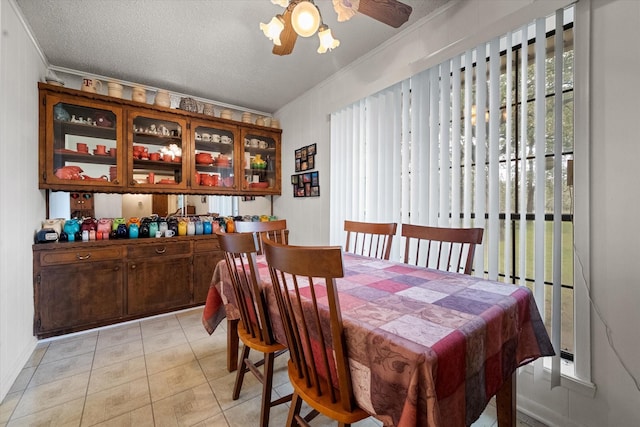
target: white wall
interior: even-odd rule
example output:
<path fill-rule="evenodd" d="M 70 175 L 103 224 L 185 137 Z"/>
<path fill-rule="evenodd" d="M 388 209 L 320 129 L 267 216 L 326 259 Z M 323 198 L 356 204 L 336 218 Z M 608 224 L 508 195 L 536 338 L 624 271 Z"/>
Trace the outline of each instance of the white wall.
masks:
<path fill-rule="evenodd" d="M 13 382 L 29 357 L 36 343 L 33 333 L 33 313 L 32 246 L 34 232 L 40 228 L 41 222 L 45 217 L 45 200 L 43 191 L 38 190 L 38 102 L 37 81 L 45 76 L 46 64 L 39 55 L 15 11 L 13 1 L 1 0 L 0 5 L 1 33 L 0 50 L 0 159 L 0 398 L 4 398 Z"/>
<path fill-rule="evenodd" d="M 634 264 L 640 254 L 640 233 L 634 227 L 640 201 L 637 192 L 640 185 L 640 173 L 637 168 L 640 151 L 635 125 L 638 114 L 640 56 L 636 41 L 640 39 L 640 0 L 581 0 L 577 7 L 590 9 L 592 19 L 590 80 L 584 89 L 591 92 L 590 148 L 591 152 L 589 206 L 591 263 L 585 267 L 594 300 L 611 328 L 616 348 L 635 377 L 640 377 L 640 311 L 636 308 L 640 302 L 640 284 Z M 319 146 L 316 161 L 320 175 L 321 197 L 316 199 L 294 199 L 287 190 L 275 201 L 274 214 L 287 218 L 292 240 L 302 244 L 339 244 L 343 242 L 329 242 L 329 157 L 330 129 L 328 116 L 331 112 L 414 74 L 481 42 L 515 28 L 536 17 L 548 15 L 569 2 L 561 0 L 468 0 L 454 3 L 438 16 L 419 22 L 380 48 L 343 70 L 278 111 L 274 116 L 281 120 L 283 132 L 282 182 L 294 172 L 293 151 L 303 145 L 316 142 Z M 549 389 L 548 381 L 535 381 L 526 372 L 518 376 L 518 408 L 536 416 L 549 425 L 566 426 L 615 427 L 640 425 L 640 391 L 625 371 L 609 346 L 603 325 L 592 310 L 592 380 L 597 388 L 594 397 L 581 387 Z"/>
<path fill-rule="evenodd" d="M 612 330 L 612 337 L 620 355 L 636 378 L 640 376 L 640 312 L 636 308 L 640 299 L 640 288 L 635 267 L 640 249 L 639 234 L 633 227 L 640 204 L 636 189 L 640 186 L 640 173 L 637 168 L 640 151 L 635 126 L 638 114 L 640 56 L 635 42 L 640 39 L 640 3 L 636 0 L 592 0 L 591 112 L 591 207 L 591 263 L 586 267 L 594 300 Z M 372 54 L 365 57 L 277 112 L 283 128 L 283 195 L 274 199 L 274 214 L 287 219 L 293 244 L 327 244 L 329 240 L 329 114 L 336 109 L 407 77 L 467 47 L 518 26 L 533 16 L 548 14 L 565 0 L 468 0 L 456 3 L 437 17 L 419 23 Z M 37 81 L 45 75 L 45 62 L 38 55 L 13 8 L 13 0 L 0 0 L 1 35 L 0 59 L 0 143 L 4 154 L 0 158 L 0 399 L 4 397 L 36 344 L 32 334 L 33 300 L 31 253 L 32 234 L 45 216 L 44 192 L 37 190 Z M 519 406 L 542 416 L 549 425 L 603 427 L 640 426 L 640 392 L 624 370 L 609 346 L 603 325 L 592 313 L 592 379 L 598 388 L 593 398 L 565 388 L 548 389 L 544 383 L 534 383 L 524 375 L 518 377 Z M 293 151 L 314 142 L 318 144 L 317 169 L 320 173 L 321 197 L 294 199 L 288 190 L 288 176 L 294 173 Z M 590 2 L 580 0 L 578 7 Z"/>
<path fill-rule="evenodd" d="M 638 102 L 640 95 L 638 80 L 640 73 L 640 50 L 635 42 L 640 39 L 640 2 L 633 0 L 621 0 L 611 1 L 597 0 L 593 2 L 591 77 L 592 101 L 591 146 L 592 154 L 591 197 L 592 217 L 591 268 L 593 297 L 609 325 L 616 348 L 636 378 L 640 378 L 640 280 L 637 275 L 637 264 L 640 253 L 640 233 L 636 225 L 640 204 L 640 173 L 638 166 L 640 155 L 640 144 L 638 140 Z M 609 426 L 640 426 L 640 391 L 624 371 L 608 344 L 602 323 L 596 319 L 593 323 L 593 379 L 599 387 L 597 401 L 608 417 L 606 421 Z"/>

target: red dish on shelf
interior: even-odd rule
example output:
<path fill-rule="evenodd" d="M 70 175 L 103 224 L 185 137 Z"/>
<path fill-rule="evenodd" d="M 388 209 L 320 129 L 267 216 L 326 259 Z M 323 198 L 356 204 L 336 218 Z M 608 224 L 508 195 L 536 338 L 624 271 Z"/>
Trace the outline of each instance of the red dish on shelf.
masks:
<path fill-rule="evenodd" d="M 252 182 L 254 183 L 250 183 L 249 186 L 251 188 L 262 188 L 262 189 L 270 187 L 268 182 Z"/>
<path fill-rule="evenodd" d="M 156 182 L 158 184 L 177 184 L 175 180 L 173 179 L 162 179 Z"/>
<path fill-rule="evenodd" d="M 213 159 L 211 154 L 209 153 L 197 153 L 195 156 L 196 162 L 197 164 L 201 164 L 208 165 L 212 164 L 214 160 Z"/>
<path fill-rule="evenodd" d="M 57 154 L 72 154 L 91 155 L 88 153 L 80 153 L 76 151 L 68 149 L 56 149 L 53 151 Z"/>

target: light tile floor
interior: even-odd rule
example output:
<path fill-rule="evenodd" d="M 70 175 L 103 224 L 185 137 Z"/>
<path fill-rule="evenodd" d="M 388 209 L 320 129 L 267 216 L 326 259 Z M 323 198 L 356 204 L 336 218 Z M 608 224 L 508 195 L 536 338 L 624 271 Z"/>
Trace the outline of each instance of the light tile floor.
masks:
<path fill-rule="evenodd" d="M 211 337 L 206 333 L 201 323 L 202 307 L 167 315 L 48 340 L 41 341 L 0 406 L 0 426 L 164 426 L 243 427 L 257 425 L 260 409 L 261 384 L 251 375 L 246 375 L 239 401 L 232 401 L 231 394 L 236 374 L 226 371 L 226 322 L 222 324 Z M 275 393 L 280 396 L 292 392 L 286 376 L 286 355 L 277 358 L 274 385 Z M 491 403 L 473 427 L 491 427 L 497 425 L 495 407 Z M 285 423 L 289 404 L 271 408 L 270 426 L 281 426 Z M 540 423 L 520 415 L 518 426 L 542 427 Z M 315 427 L 336 425 L 320 415 L 311 423 Z M 382 425 L 373 418 L 353 425 L 357 427 L 372 427 Z"/>

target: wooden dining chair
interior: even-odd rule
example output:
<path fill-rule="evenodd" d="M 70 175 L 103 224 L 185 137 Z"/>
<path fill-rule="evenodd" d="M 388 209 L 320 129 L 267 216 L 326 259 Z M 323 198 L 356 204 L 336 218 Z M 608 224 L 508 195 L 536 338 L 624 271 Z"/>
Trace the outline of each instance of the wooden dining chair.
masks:
<path fill-rule="evenodd" d="M 397 229 L 397 223 L 378 223 L 360 222 L 344 220 L 344 228 L 346 235 L 345 251 L 356 254 L 388 260 L 390 256 L 392 241 Z"/>
<path fill-rule="evenodd" d="M 279 243 L 288 244 L 288 237 L 289 231 L 287 228 L 287 223 L 285 218 L 280 220 L 268 221 L 239 221 L 235 223 L 236 232 L 240 232 L 244 233 L 249 232 L 254 233 L 260 237 L 258 254 L 263 254 L 263 249 L 262 240 L 266 238 Z"/>
<path fill-rule="evenodd" d="M 416 225 L 403 223 L 401 233 L 405 240 L 404 263 L 408 263 L 448 271 L 471 274 L 476 245 L 481 244 L 483 237 L 483 228 L 447 228 Z"/>
<path fill-rule="evenodd" d="M 240 360 L 232 396 L 234 401 L 238 399 L 241 391 L 245 373 L 251 371 L 263 385 L 260 421 L 260 427 L 267 427 L 269 423 L 270 407 L 291 401 L 291 395 L 271 401 L 273 379 L 274 361 L 275 357 L 287 351 L 285 346 L 275 341 L 271 329 L 271 324 L 264 294 L 261 288 L 256 259 L 258 247 L 257 237 L 251 233 L 217 233 L 220 246 L 225 253 L 225 257 L 232 283 L 237 307 L 240 313 L 240 321 L 237 327 L 237 333 L 244 346 Z M 249 359 L 250 349 L 263 353 L 263 359 L 255 364 Z M 256 368 L 264 364 L 263 374 Z"/>
<path fill-rule="evenodd" d="M 264 248 L 275 296 L 282 321 L 290 354 L 288 373 L 294 392 L 286 426 L 309 426 L 308 422 L 320 413 L 339 422 L 339 426 L 346 426 L 370 416 L 357 405 L 354 398 L 337 289 L 336 279 L 343 276 L 342 251 L 341 247 L 316 247 L 286 246 L 265 239 Z M 303 400 L 314 410 L 303 417 L 300 413 Z"/>

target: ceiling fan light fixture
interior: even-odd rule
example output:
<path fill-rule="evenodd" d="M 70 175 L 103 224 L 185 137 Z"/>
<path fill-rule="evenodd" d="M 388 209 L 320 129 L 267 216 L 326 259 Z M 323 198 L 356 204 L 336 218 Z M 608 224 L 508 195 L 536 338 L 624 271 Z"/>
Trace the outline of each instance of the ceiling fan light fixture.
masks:
<path fill-rule="evenodd" d="M 321 21 L 319 10 L 315 4 L 308 0 L 301 0 L 294 8 L 291 16 L 291 20 L 294 31 L 299 35 L 303 37 L 310 37 L 317 31 Z"/>
<path fill-rule="evenodd" d="M 331 51 L 332 50 L 340 45 L 340 40 L 334 39 L 331 30 L 328 26 L 323 24 L 318 30 L 318 35 L 320 42 L 317 52 L 321 54 L 326 52 L 327 50 Z"/>
<path fill-rule="evenodd" d="M 273 41 L 274 44 L 280 46 L 281 44 L 280 35 L 284 28 L 284 20 L 282 16 L 278 14 L 272 18 L 272 20 L 268 24 L 260 23 L 260 28 L 263 32 L 266 37 Z"/>

